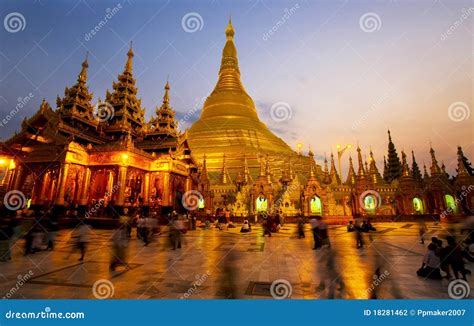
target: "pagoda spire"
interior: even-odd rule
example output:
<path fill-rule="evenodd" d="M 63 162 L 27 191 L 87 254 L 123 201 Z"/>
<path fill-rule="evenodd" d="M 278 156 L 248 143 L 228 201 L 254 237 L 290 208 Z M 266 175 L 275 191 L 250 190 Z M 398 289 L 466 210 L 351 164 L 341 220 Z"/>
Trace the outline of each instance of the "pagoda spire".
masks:
<path fill-rule="evenodd" d="M 201 171 L 201 179 L 204 180 L 209 180 L 207 168 L 206 157 L 206 156 L 204 153 L 203 160 Z"/>
<path fill-rule="evenodd" d="M 226 43 L 223 49 L 222 54 L 221 65 L 219 71 L 219 78 L 214 90 L 213 93 L 217 92 L 226 91 L 241 91 L 245 92 L 240 77 L 240 71 L 238 61 L 237 50 L 234 41 L 235 30 L 234 30 L 231 19 L 229 18 L 228 24 L 225 30 L 226 39 Z"/>
<path fill-rule="evenodd" d="M 441 169 L 439 166 L 436 158 L 434 149 L 431 146 L 430 151 L 431 159 L 432 163 L 430 169 L 431 175 L 438 174 L 442 173 Z"/>
<path fill-rule="evenodd" d="M 404 151 L 403 150 L 401 151 L 402 155 L 402 176 L 406 177 L 410 177 L 411 175 L 409 167 L 407 161 L 407 157 Z"/>
<path fill-rule="evenodd" d="M 341 180 L 336 169 L 335 164 L 334 156 L 332 152 L 331 153 L 331 166 L 330 170 L 331 180 L 333 183 L 340 184 L 341 182 Z"/>
<path fill-rule="evenodd" d="M 388 139 L 389 137 L 387 164 L 388 169 L 387 176 L 387 182 L 392 182 L 392 181 L 397 179 L 401 176 L 402 170 L 402 168 L 400 160 L 398 156 L 398 154 L 394 144 L 392 140 L 390 130 L 388 130 Z"/>
<path fill-rule="evenodd" d="M 373 183 L 380 183 L 382 180 L 382 178 L 376 165 L 376 161 L 375 161 L 373 153 L 371 149 L 370 148 L 369 159 L 370 163 L 369 167 L 369 171 L 367 173 L 371 176 Z"/>
<path fill-rule="evenodd" d="M 82 63 L 82 67 L 77 79 L 77 83 L 70 88 L 66 87 L 62 98 L 57 95 L 56 104 L 57 108 L 62 120 L 80 125 L 82 129 L 96 130 L 99 122 L 94 116 L 94 108 L 91 103 L 94 95 L 88 90 L 87 83 L 87 71 L 89 66 L 88 61 L 88 54 L 87 52 L 85 58 Z"/>
<path fill-rule="evenodd" d="M 309 158 L 309 162 L 310 166 L 309 173 L 309 178 L 315 178 L 314 163 L 314 153 L 313 153 L 310 148 L 308 154 Z M 326 163 L 325 169 L 327 169 L 327 159 L 326 161 L 325 159 Z"/>
<path fill-rule="evenodd" d="M 467 157 L 464 154 L 461 146 L 458 146 L 457 150 L 458 160 L 458 164 L 460 159 L 463 164 L 464 168 L 465 169 L 469 176 L 474 176 L 474 169 L 471 165 L 471 163 Z M 458 175 L 461 170 L 459 166 L 458 167 Z"/>
<path fill-rule="evenodd" d="M 113 109 L 113 113 L 107 123 L 105 132 L 110 135 L 113 139 L 122 138 L 130 132 L 134 139 L 142 135 L 143 130 L 146 125 L 144 117 L 145 110 L 141 106 L 141 100 L 137 96 L 138 90 L 136 86 L 136 81 L 132 74 L 133 58 L 134 54 L 131 42 L 127 57 L 126 65 L 123 73 L 118 76 L 118 81 L 113 83 L 113 92 L 106 91 L 106 102 L 110 104 Z"/>
<path fill-rule="evenodd" d="M 357 147 L 358 157 L 358 171 L 357 176 L 359 177 L 363 177 L 365 175 L 364 164 L 363 162 L 361 150 L 359 146 Z"/>
<path fill-rule="evenodd" d="M 133 65 L 133 60 L 134 54 L 132 45 L 132 41 L 131 40 L 129 50 L 127 53 L 127 59 L 125 67 L 125 71 L 123 72 L 127 72 L 132 73 Z"/>
<path fill-rule="evenodd" d="M 349 156 L 349 169 L 346 181 L 346 184 L 351 185 L 355 185 L 356 181 L 356 175 L 353 164 L 352 158 L 353 157 Z"/>
<path fill-rule="evenodd" d="M 423 178 L 419 167 L 417 163 L 415 157 L 413 149 L 411 152 L 412 154 L 412 174 L 415 181 L 420 182 L 424 179 Z"/>
<path fill-rule="evenodd" d="M 87 71 L 89 66 L 88 61 L 88 52 L 86 52 L 86 56 L 82 64 L 82 68 L 80 73 L 78 76 L 78 80 L 77 78 L 78 83 L 84 83 L 84 85 L 87 81 Z"/>
<path fill-rule="evenodd" d="M 221 174 L 221 182 L 222 184 L 226 184 L 231 180 L 229 180 L 230 178 L 227 170 L 226 159 L 226 155 L 224 154 L 223 158 L 223 162 Z"/>

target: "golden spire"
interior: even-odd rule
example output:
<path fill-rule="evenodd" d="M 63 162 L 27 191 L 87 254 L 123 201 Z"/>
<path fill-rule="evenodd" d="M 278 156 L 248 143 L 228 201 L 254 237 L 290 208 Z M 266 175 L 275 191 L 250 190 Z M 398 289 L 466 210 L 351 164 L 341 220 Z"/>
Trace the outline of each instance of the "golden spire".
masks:
<path fill-rule="evenodd" d="M 407 161 L 407 157 L 404 151 L 403 150 L 401 151 L 402 157 L 402 176 L 410 176 L 410 170 Z"/>
<path fill-rule="evenodd" d="M 170 99 L 169 94 L 170 86 L 168 80 L 167 81 L 165 87 L 164 86 L 165 92 L 163 98 L 163 104 L 168 104 L 170 103 Z"/>
<path fill-rule="evenodd" d="M 458 146 L 457 156 L 458 156 L 457 172 L 457 176 L 460 177 L 460 176 L 465 177 L 469 176 L 469 173 L 464 163 L 463 158 L 464 154 L 461 146 Z"/>
<path fill-rule="evenodd" d="M 357 148 L 358 156 L 358 176 L 364 176 L 365 174 L 365 172 L 363 162 L 360 146 L 359 148 L 359 144 Z"/>
<path fill-rule="evenodd" d="M 126 63 L 125 70 L 127 72 L 132 72 L 133 62 L 133 57 L 134 55 L 132 45 L 132 40 L 130 43 L 130 47 L 128 53 L 127 51 L 127 56 L 128 58 Z"/>
<path fill-rule="evenodd" d="M 331 167 L 330 169 L 331 181 L 335 183 L 340 184 L 340 179 L 337 171 L 335 166 L 335 162 L 333 153 L 331 151 Z"/>
<path fill-rule="evenodd" d="M 353 164 L 352 158 L 353 157 L 349 156 L 349 169 L 346 181 L 346 184 L 354 185 L 356 182 L 356 175 Z"/>
<path fill-rule="evenodd" d="M 441 170 L 438 164 L 437 160 L 435 156 L 435 152 L 433 148 L 431 146 L 430 151 L 430 152 L 432 163 L 432 164 L 430 168 L 431 175 L 439 173 L 441 173 Z"/>
<path fill-rule="evenodd" d="M 89 66 L 88 63 L 88 52 L 86 52 L 86 56 L 85 59 L 82 64 L 82 68 L 80 73 L 78 77 L 78 82 L 86 83 L 87 79 L 87 70 Z"/>
<path fill-rule="evenodd" d="M 229 180 L 229 177 L 227 169 L 226 160 L 226 156 L 224 153 L 223 160 L 223 164 L 221 174 L 221 183 L 223 184 L 227 184 Z"/>
<path fill-rule="evenodd" d="M 228 40 L 232 40 L 234 36 L 235 32 L 234 27 L 233 29 L 231 17 L 230 15 L 229 18 L 228 24 L 226 28 L 225 32 L 227 39 Z"/>

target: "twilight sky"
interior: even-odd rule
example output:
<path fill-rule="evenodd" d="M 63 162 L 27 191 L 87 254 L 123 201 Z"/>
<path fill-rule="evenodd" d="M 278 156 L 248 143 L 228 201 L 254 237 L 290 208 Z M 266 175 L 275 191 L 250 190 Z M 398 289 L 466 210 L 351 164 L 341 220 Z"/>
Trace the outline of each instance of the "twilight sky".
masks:
<path fill-rule="evenodd" d="M 439 162 L 444 161 L 449 172 L 453 173 L 456 166 L 456 145 L 462 145 L 467 156 L 474 160 L 473 131 L 473 57 L 474 7 L 471 1 L 444 0 L 430 1 L 207 1 L 153 1 L 149 0 L 109 1 L 78 0 L 74 1 L 20 0 L 3 0 L 0 9 L 3 24 L 0 29 L 0 121 L 31 93 L 33 97 L 8 121 L 0 125 L 0 140 L 4 140 L 19 128 L 24 117 L 35 114 L 43 97 L 54 107 L 56 96 L 75 83 L 85 52 L 89 51 L 89 88 L 94 94 L 94 101 L 105 96 L 105 92 L 123 69 L 129 43 L 132 39 L 135 54 L 134 71 L 140 96 L 149 116 L 161 102 L 164 84 L 168 75 L 171 86 L 171 101 L 179 120 L 186 116 L 182 129 L 199 117 L 201 103 L 215 85 L 225 39 L 224 30 L 230 13 L 236 31 L 235 42 L 238 50 L 243 83 L 257 105 L 260 118 L 293 148 L 299 142 L 312 147 L 318 161 L 335 149 L 336 144 L 359 144 L 367 155 L 371 145 L 380 170 L 387 151 L 387 131 L 389 127 L 398 150 L 415 151 L 419 165 L 429 162 L 429 142 L 433 143 Z M 279 107 L 273 105 L 279 102 L 287 103 Z"/>

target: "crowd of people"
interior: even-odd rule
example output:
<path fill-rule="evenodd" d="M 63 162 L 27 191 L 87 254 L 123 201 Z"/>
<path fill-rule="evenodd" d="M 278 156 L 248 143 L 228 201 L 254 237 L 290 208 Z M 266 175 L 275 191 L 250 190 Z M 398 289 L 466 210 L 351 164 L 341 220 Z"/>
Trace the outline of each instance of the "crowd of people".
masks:
<path fill-rule="evenodd" d="M 213 217 L 209 214 L 199 217 L 193 211 L 182 214 L 173 211 L 167 215 L 160 218 L 156 213 L 145 212 L 139 209 L 131 211 L 125 208 L 114 212 L 117 225 L 111 236 L 111 251 L 110 270 L 114 271 L 119 267 L 128 268 L 128 249 L 130 241 L 133 237 L 143 242 L 143 246 L 147 246 L 155 239 L 155 235 L 167 234 L 171 251 L 183 248 L 183 236 L 187 231 L 199 228 L 205 230 L 214 229 L 219 232 L 235 228 L 233 217 L 225 210 L 217 211 Z M 22 221 L 20 212 L 12 212 L 6 211 L 0 222 L 0 261 L 6 261 L 12 259 L 12 248 L 19 239 L 24 239 L 24 246 L 23 255 L 29 255 L 41 251 L 54 250 L 59 227 L 52 211 L 41 212 L 43 217 L 37 221 L 31 218 Z M 444 279 L 461 278 L 465 280 L 471 272 L 466 267 L 466 262 L 474 262 L 474 236 L 471 229 L 467 237 L 462 241 L 457 241 L 455 237 L 451 235 L 444 237 L 444 241 L 438 237 L 432 237 L 422 261 L 422 266 L 415 272 L 418 276 L 431 279 Z M 79 217 L 75 210 L 68 211 L 68 216 L 77 218 L 77 224 L 70 233 L 70 237 L 68 241 L 73 243 L 73 250 L 70 255 L 77 254 L 79 261 L 85 261 L 88 245 L 91 240 L 92 227 L 87 219 Z M 313 249 L 318 251 L 325 248 L 323 261 L 326 267 L 334 265 L 334 251 L 331 246 L 327 224 L 321 216 L 313 216 L 309 218 L 309 223 L 314 242 Z M 355 234 L 355 248 L 363 248 L 365 244 L 364 233 L 370 234 L 377 231 L 370 219 L 356 215 L 346 226 L 347 232 Z M 283 222 L 278 211 L 275 215 L 260 214 L 255 218 L 256 224 L 260 222 L 263 237 L 267 236 L 271 237 L 273 233 L 280 232 Z M 305 238 L 306 217 L 301 216 L 296 219 L 296 228 L 298 240 Z M 253 229 L 249 218 L 244 218 L 238 233 L 252 233 Z M 427 228 L 425 222 L 420 228 L 420 243 L 424 244 Z M 160 223 L 163 228 L 163 218 L 167 219 L 167 229 L 160 230 Z M 324 281 L 319 287 L 325 288 Z"/>

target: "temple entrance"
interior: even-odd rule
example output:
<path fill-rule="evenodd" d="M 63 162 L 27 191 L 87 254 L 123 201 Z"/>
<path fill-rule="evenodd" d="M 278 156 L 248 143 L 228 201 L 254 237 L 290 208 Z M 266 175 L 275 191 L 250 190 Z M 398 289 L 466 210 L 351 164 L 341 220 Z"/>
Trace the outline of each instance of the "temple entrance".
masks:
<path fill-rule="evenodd" d="M 268 202 L 266 198 L 262 196 L 259 196 L 256 200 L 256 207 L 257 213 L 263 212 L 267 212 L 268 208 Z"/>
<path fill-rule="evenodd" d="M 322 215 L 322 203 L 320 197 L 317 196 L 313 196 L 310 201 L 310 211 L 312 215 Z"/>
<path fill-rule="evenodd" d="M 377 199 L 374 195 L 370 194 L 366 195 L 363 202 L 364 204 L 364 208 L 367 214 L 371 215 L 375 215 L 375 211 L 377 206 Z"/>
<path fill-rule="evenodd" d="M 423 202 L 420 198 L 416 197 L 414 197 L 412 201 L 413 205 L 413 207 L 415 214 L 424 214 L 424 211 Z"/>
<path fill-rule="evenodd" d="M 203 209 L 205 206 L 205 201 L 203 197 L 201 197 L 200 199 L 199 197 L 198 204 L 198 209 Z"/>
<path fill-rule="evenodd" d="M 446 194 L 445 197 L 446 208 L 448 212 L 448 214 L 456 214 L 457 212 L 457 207 L 456 202 L 453 196 L 448 194 Z"/>

